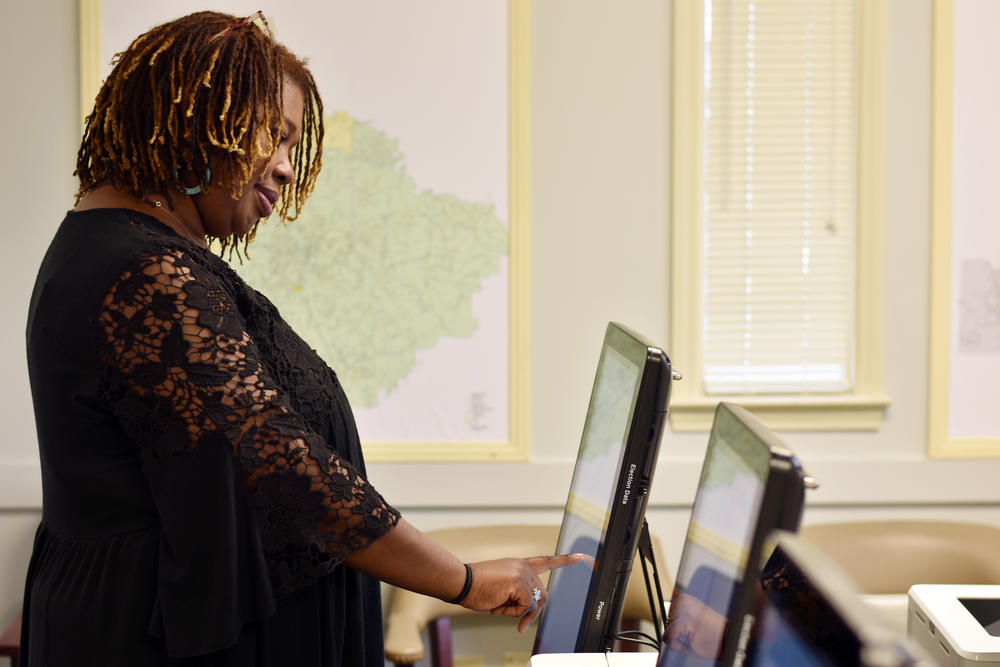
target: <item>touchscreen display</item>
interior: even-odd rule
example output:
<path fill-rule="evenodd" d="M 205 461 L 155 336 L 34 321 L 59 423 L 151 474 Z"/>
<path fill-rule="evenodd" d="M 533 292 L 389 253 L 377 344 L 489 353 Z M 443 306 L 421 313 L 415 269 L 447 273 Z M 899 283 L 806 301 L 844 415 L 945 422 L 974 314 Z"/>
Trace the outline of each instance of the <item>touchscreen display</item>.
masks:
<path fill-rule="evenodd" d="M 669 611 L 665 642 L 658 666 L 663 667 L 719 665 L 724 637 L 739 587 L 743 579 L 762 501 L 771 452 L 752 433 L 739 425 L 726 412 L 721 412 L 711 435 Z"/>
<path fill-rule="evenodd" d="M 770 604 L 765 604 L 758 617 L 757 640 L 753 654 L 748 663 L 751 667 L 780 667 L 784 665 L 796 665 L 800 667 L 837 667 L 837 663 L 822 653 L 816 651 L 807 644 L 805 638 L 797 633 L 778 609 Z"/>
<path fill-rule="evenodd" d="M 990 635 L 995 637 L 1000 636 L 1000 600 L 996 599 L 978 598 L 963 598 L 959 600 L 964 607 L 968 610 Z"/>
<path fill-rule="evenodd" d="M 804 667 L 832 667 L 849 664 L 859 664 L 860 640 L 820 591 L 779 546 L 773 554 L 762 572 L 758 597 L 759 610 L 747 663 L 750 667 L 777 667 L 794 664 Z"/>
<path fill-rule="evenodd" d="M 593 557 L 594 563 L 583 562 L 553 571 L 548 587 L 549 599 L 540 622 L 535 649 L 535 653 L 571 653 L 575 651 L 577 639 L 588 611 L 588 601 L 592 593 L 594 576 L 600 559 L 614 495 L 639 386 L 641 368 L 615 349 L 605 345 L 599 365 L 563 521 L 556 553 L 583 553 Z"/>

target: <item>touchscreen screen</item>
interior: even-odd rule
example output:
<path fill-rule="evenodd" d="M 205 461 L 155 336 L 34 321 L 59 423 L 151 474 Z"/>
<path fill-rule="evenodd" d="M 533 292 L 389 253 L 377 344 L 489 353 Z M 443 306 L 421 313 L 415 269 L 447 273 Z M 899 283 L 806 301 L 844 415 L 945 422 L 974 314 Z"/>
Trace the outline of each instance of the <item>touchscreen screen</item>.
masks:
<path fill-rule="evenodd" d="M 593 557 L 594 563 L 583 562 L 553 571 L 548 587 L 549 599 L 540 622 L 535 648 L 536 653 L 574 653 L 592 592 L 595 572 L 600 563 L 602 548 L 625 447 L 639 386 L 641 368 L 614 348 L 605 345 L 599 365 L 557 548 L 557 553 L 583 553 Z"/>
<path fill-rule="evenodd" d="M 977 620 L 991 636 L 996 637 L 1000 636 L 1000 600 L 996 599 L 960 598 L 959 601 Z"/>
<path fill-rule="evenodd" d="M 769 449 L 727 413 L 721 411 L 712 431 L 679 568 L 669 612 L 665 643 L 658 665 L 664 667 L 714 666 L 719 663 L 725 633 L 740 584 L 743 580 L 761 506 L 770 458 Z"/>
<path fill-rule="evenodd" d="M 758 637 L 754 652 L 748 664 L 752 667 L 780 667 L 784 665 L 796 665 L 802 667 L 836 667 L 837 663 L 809 646 L 803 636 L 796 632 L 778 608 L 766 602 L 760 613 L 757 628 Z"/>
<path fill-rule="evenodd" d="M 751 643 L 747 664 L 751 667 L 776 667 L 793 664 L 805 667 L 834 667 L 838 665 L 859 664 L 861 641 L 817 587 L 780 547 L 773 552 L 761 575 L 758 596 L 759 609 Z"/>

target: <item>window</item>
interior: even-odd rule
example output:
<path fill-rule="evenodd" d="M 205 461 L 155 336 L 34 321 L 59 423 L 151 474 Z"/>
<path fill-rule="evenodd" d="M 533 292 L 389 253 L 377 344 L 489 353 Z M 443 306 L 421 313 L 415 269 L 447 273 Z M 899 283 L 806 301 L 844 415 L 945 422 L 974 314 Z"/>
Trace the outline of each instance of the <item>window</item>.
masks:
<path fill-rule="evenodd" d="M 676 430 L 708 429 L 716 402 L 730 399 L 748 406 L 775 429 L 877 428 L 887 400 L 881 393 L 881 239 L 884 149 L 885 6 L 882 0 L 676 0 L 674 7 L 674 87 L 671 357 L 686 379 L 675 387 L 671 420 Z"/>

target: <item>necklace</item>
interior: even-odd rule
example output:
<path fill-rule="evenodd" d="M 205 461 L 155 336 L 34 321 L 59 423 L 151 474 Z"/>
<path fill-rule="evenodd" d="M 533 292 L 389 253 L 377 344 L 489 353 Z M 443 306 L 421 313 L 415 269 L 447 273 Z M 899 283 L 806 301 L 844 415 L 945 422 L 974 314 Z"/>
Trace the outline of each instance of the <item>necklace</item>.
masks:
<path fill-rule="evenodd" d="M 183 219 L 176 215 L 168 208 L 163 206 L 162 202 L 158 199 L 152 200 L 143 197 L 142 201 L 147 204 L 155 207 L 164 212 L 174 220 L 180 224 L 185 233 L 192 242 L 200 246 L 204 246 L 204 238 L 201 242 L 197 241 L 191 229 Z"/>

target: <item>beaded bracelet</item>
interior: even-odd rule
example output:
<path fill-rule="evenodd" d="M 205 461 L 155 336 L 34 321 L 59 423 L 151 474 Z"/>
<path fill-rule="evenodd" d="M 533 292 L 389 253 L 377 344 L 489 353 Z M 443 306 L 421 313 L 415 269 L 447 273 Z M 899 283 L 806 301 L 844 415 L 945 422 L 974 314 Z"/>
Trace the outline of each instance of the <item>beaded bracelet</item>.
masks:
<path fill-rule="evenodd" d="M 470 567 L 468 564 L 464 564 L 466 574 L 464 586 L 458 596 L 452 599 L 447 601 L 450 604 L 460 604 L 466 597 L 470 591 L 472 580 L 472 572 Z"/>

